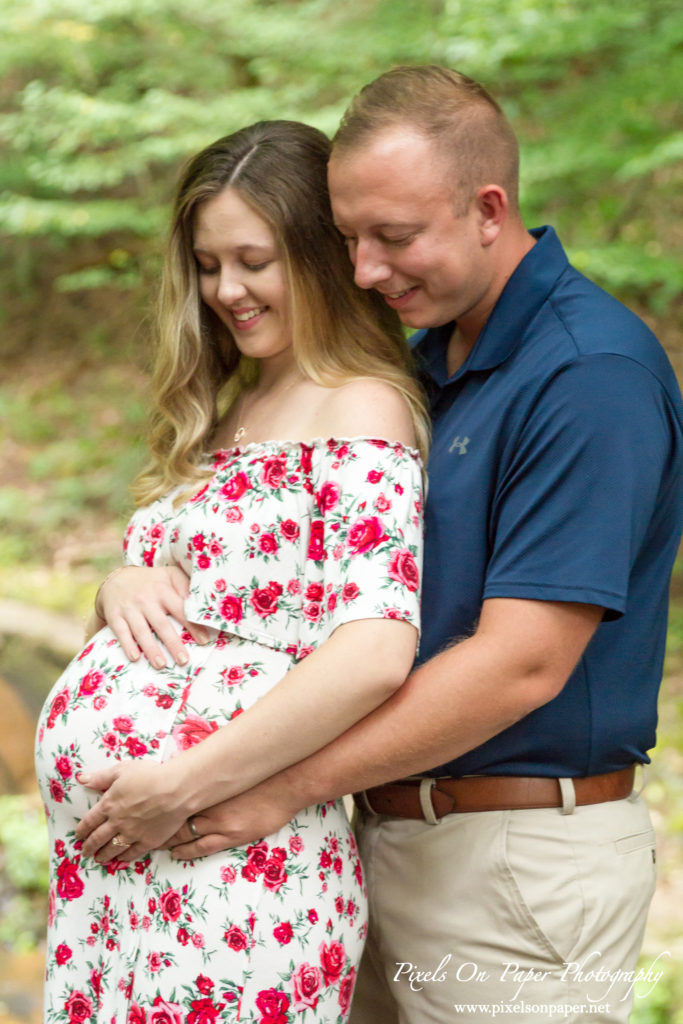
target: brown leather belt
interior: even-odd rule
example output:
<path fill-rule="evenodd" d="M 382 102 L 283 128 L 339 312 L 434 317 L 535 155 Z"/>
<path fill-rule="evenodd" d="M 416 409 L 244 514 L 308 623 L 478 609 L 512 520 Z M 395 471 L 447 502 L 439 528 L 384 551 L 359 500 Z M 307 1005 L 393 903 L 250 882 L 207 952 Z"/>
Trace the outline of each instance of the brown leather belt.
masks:
<path fill-rule="evenodd" d="M 428 795 L 434 815 L 439 818 L 450 813 L 465 813 L 498 810 L 556 808 L 564 806 L 558 778 L 507 776 L 468 776 L 454 779 L 444 778 L 428 779 Z M 420 794 L 421 778 L 401 780 L 372 788 L 353 795 L 357 806 L 363 811 L 403 818 L 429 820 L 423 809 L 425 786 Z M 572 779 L 576 805 L 586 805 L 623 799 L 629 796 L 633 790 L 635 767 L 631 767 L 604 774 Z"/>

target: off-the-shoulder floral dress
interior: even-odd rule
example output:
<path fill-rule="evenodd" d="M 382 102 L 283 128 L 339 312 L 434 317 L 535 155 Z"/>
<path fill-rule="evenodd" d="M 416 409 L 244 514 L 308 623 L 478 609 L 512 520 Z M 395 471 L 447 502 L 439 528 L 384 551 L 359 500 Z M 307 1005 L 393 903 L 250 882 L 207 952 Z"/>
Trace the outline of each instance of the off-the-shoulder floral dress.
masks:
<path fill-rule="evenodd" d="M 38 728 L 36 764 L 50 826 L 50 881 L 45 1011 L 46 1024 L 208 1024 L 234 1020 L 274 1024 L 345 1021 L 366 930 L 366 904 L 362 868 L 341 801 L 307 809 L 278 832 L 257 843 L 190 862 L 174 862 L 161 850 L 132 865 L 115 862 L 105 867 L 81 857 L 73 828 L 95 797 L 76 782 L 75 773 L 131 757 L 164 760 L 198 742 L 253 704 L 340 624 L 362 618 L 390 617 L 418 624 L 422 531 L 421 467 L 416 453 L 400 445 L 366 439 L 304 443 L 270 441 L 218 452 L 210 457 L 213 475 L 188 501 L 174 509 L 173 493 L 134 513 L 124 541 L 126 562 L 139 565 L 181 565 L 191 578 L 186 615 L 211 629 L 211 643 L 196 646 L 186 634 L 190 663 L 157 672 L 144 659 L 129 664 L 109 628 L 102 629 L 69 665 L 47 699 Z"/>

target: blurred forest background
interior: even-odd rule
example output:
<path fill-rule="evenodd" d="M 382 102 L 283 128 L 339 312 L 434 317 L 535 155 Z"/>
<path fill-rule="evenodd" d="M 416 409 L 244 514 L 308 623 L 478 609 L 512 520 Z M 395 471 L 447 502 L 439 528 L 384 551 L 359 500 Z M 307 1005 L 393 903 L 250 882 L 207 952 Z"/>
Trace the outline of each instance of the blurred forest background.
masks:
<path fill-rule="evenodd" d="M 332 134 L 347 100 L 360 86 L 394 64 L 434 62 L 457 68 L 485 83 L 502 103 L 522 140 L 522 206 L 527 224 L 554 223 L 575 264 L 644 317 L 666 346 L 680 376 L 683 368 L 681 283 L 683 124 L 681 117 L 683 7 L 675 0 L 490 0 L 69 0 L 0 0 L 0 708 L 0 1021 L 38 1019 L 42 921 L 45 907 L 45 835 L 31 771 L 32 727 L 44 695 L 80 641 L 81 627 L 98 582 L 120 558 L 120 536 L 130 506 L 127 487 L 140 462 L 148 399 L 148 369 L 153 333 L 151 315 L 170 196 L 180 162 L 210 141 L 259 118 L 282 117 L 305 120 Z M 683 569 L 674 576 L 669 648 L 659 738 L 647 792 L 660 842 L 660 879 L 642 958 L 645 967 L 657 956 L 666 975 L 657 985 L 637 988 L 635 1024 L 683 1023 L 683 780 Z"/>

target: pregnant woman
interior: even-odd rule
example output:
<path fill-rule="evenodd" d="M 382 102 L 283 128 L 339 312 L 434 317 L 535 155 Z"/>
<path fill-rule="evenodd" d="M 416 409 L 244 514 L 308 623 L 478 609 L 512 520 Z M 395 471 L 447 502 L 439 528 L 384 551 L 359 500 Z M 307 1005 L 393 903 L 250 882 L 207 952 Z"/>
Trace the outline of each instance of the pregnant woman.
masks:
<path fill-rule="evenodd" d="M 318 750 L 387 698 L 409 673 L 417 641 L 421 536 L 421 461 L 426 435 L 424 413 L 399 325 L 381 297 L 356 290 L 344 244 L 333 227 L 326 189 L 327 138 L 314 129 L 291 121 L 261 122 L 214 143 L 188 163 L 177 190 L 161 295 L 150 464 L 135 482 L 138 505 L 124 536 L 125 563 L 116 585 L 171 567 L 189 576 L 189 593 L 174 627 L 186 643 L 186 664 L 154 665 L 134 649 L 132 661 L 105 623 L 66 669 L 46 701 L 37 732 L 36 764 L 50 826 L 50 883 L 45 1020 L 51 1024 L 213 1024 L 216 1020 L 275 1023 L 345 1021 L 366 929 L 366 907 L 361 866 L 341 802 L 309 808 L 261 842 L 191 862 L 178 861 L 161 847 L 186 819 Z"/>

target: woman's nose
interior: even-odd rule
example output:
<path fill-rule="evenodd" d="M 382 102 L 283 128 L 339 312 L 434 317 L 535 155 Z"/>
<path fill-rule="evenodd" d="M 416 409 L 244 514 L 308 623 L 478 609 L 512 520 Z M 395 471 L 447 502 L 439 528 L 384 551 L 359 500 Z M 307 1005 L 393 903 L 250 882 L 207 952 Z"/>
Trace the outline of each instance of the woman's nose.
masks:
<path fill-rule="evenodd" d="M 231 271 L 223 271 L 220 276 L 218 288 L 218 298 L 221 303 L 227 306 L 232 305 L 244 297 L 247 293 L 246 287 L 237 274 Z"/>

